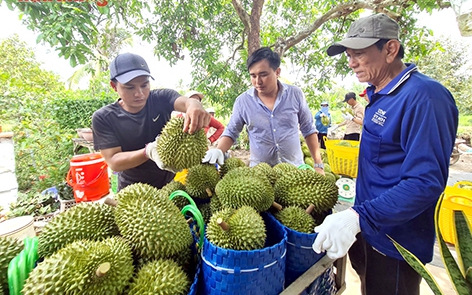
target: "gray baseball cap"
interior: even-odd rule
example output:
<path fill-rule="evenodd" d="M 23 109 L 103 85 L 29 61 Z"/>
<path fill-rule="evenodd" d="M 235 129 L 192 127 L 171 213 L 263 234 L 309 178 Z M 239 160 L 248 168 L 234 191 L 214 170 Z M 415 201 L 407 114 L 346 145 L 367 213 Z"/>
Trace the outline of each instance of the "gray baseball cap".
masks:
<path fill-rule="evenodd" d="M 125 53 L 123 54 L 119 54 L 110 64 L 110 80 L 116 79 L 119 82 L 124 84 L 135 78 L 139 76 L 148 76 L 154 79 L 150 74 L 150 71 L 146 62 L 142 57 L 136 54 L 130 53 Z"/>
<path fill-rule="evenodd" d="M 364 49 L 374 44 L 381 39 L 394 39 L 399 40 L 399 27 L 397 23 L 386 15 L 384 14 L 376 14 L 359 19 L 352 23 L 344 40 L 333 44 L 327 50 L 328 56 L 333 56 L 344 52 L 347 48 L 352 49 Z"/>

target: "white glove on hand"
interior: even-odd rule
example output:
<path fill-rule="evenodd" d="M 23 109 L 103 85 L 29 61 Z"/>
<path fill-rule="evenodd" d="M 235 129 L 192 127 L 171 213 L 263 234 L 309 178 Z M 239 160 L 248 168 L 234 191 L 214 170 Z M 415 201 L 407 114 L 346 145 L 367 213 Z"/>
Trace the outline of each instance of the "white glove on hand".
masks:
<path fill-rule="evenodd" d="M 345 114 L 343 113 L 342 115 L 344 119 L 350 121 L 354 118 L 351 114 L 347 113 Z"/>
<path fill-rule="evenodd" d="M 157 143 L 159 136 L 157 136 L 155 141 L 148 143 L 145 147 L 145 151 L 146 157 L 154 161 L 158 167 L 162 170 L 166 170 L 175 173 L 178 171 L 175 171 L 170 168 L 166 167 L 159 157 L 157 150 Z"/>
<path fill-rule="evenodd" d="M 318 234 L 312 246 L 313 250 L 318 254 L 323 251 L 327 251 L 327 256 L 332 259 L 337 259 L 346 255 L 349 249 L 356 240 L 356 235 L 360 232 L 359 217 L 357 213 L 352 209 L 348 209 L 343 211 L 329 215 L 325 219 L 323 223 L 314 229 Z"/>
<path fill-rule="evenodd" d="M 223 152 L 219 149 L 215 148 L 217 149 L 209 149 L 206 153 L 203 159 L 202 158 L 202 163 L 207 163 L 214 164 L 216 163 L 221 166 L 222 165 L 224 164 L 224 156 Z"/>

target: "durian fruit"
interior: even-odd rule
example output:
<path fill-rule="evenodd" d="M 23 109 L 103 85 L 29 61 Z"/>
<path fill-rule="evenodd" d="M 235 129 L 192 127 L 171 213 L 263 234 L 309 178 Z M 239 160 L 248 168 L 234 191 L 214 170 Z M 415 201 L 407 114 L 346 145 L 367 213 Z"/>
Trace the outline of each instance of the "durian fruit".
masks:
<path fill-rule="evenodd" d="M 277 163 L 273 168 L 273 169 L 276 174 L 277 178 L 278 178 L 282 176 L 287 173 L 290 173 L 298 169 L 295 165 L 288 163 Z"/>
<path fill-rule="evenodd" d="M 252 167 L 253 170 L 262 172 L 268 179 L 270 181 L 271 185 L 274 185 L 277 178 L 277 174 L 269 164 L 264 162 L 261 162 Z"/>
<path fill-rule="evenodd" d="M 197 206 L 200 212 L 201 213 L 204 220 L 205 224 L 209 222 L 211 215 L 211 207 L 210 202 L 206 203 L 198 203 Z M 213 197 L 212 198 L 213 200 Z"/>
<path fill-rule="evenodd" d="M 210 164 L 199 164 L 189 168 L 186 181 L 186 190 L 189 195 L 193 197 L 203 199 L 207 199 L 211 197 L 214 193 L 215 188 L 216 184 L 220 181 L 220 177 L 218 172 L 215 166 Z"/>
<path fill-rule="evenodd" d="M 0 236 L 0 291 L 4 291 L 5 294 L 8 294 L 8 279 L 7 274 L 10 261 L 18 255 L 22 251 L 24 247 L 23 243 L 13 238 L 6 237 Z"/>
<path fill-rule="evenodd" d="M 330 122 L 329 117 L 327 116 L 322 116 L 321 118 L 321 122 L 324 126 L 328 126 Z"/>
<path fill-rule="evenodd" d="M 295 206 L 302 208 L 308 208 L 312 203 L 314 206 L 314 212 L 321 213 L 333 208 L 337 201 L 338 197 L 338 188 L 336 184 L 324 176 L 310 169 L 303 170 L 297 169 L 289 173 L 285 173 L 282 177 L 278 178 L 275 184 L 275 201 L 284 207 Z"/>
<path fill-rule="evenodd" d="M 257 173 L 248 167 L 239 167 L 231 170 L 217 183 L 215 190 L 223 207 L 233 208 L 237 209 L 243 206 L 250 206 L 260 212 L 265 211 L 271 207 L 274 200 L 274 190 L 267 177 L 262 177 Z"/>
<path fill-rule="evenodd" d="M 101 240 L 119 233 L 116 225 L 112 208 L 106 205 L 97 203 L 86 203 L 82 202 L 56 216 L 50 221 L 46 225 L 39 236 L 38 243 L 38 253 L 39 257 L 47 257 L 66 245 L 77 240 L 83 239 L 96 240 Z"/>
<path fill-rule="evenodd" d="M 161 197 L 168 198 L 175 191 L 180 190 L 185 191 L 186 189 L 185 185 L 184 185 L 180 182 L 173 180 L 172 180 L 164 186 L 159 190 L 159 194 Z M 181 210 L 185 205 L 189 204 L 188 200 L 186 198 L 177 196 L 176 197 L 172 199 L 173 203 Z"/>
<path fill-rule="evenodd" d="M 336 176 L 332 173 L 330 172 L 326 172 L 325 170 L 325 177 L 330 180 L 334 182 L 338 181 L 337 180 Z"/>
<path fill-rule="evenodd" d="M 310 166 L 310 167 L 314 167 L 314 161 L 312 157 L 311 156 L 309 157 L 305 157 L 304 159 L 304 163 Z"/>
<path fill-rule="evenodd" d="M 115 219 L 121 234 L 125 238 L 130 241 L 133 252 L 138 256 L 146 260 L 150 260 L 162 258 L 168 258 L 182 252 L 192 244 L 193 238 L 185 218 L 171 200 L 166 197 L 161 196 L 156 188 L 147 184 L 139 183 L 134 183 L 121 190 L 116 196 L 118 201 L 115 211 Z"/>
<path fill-rule="evenodd" d="M 287 227 L 296 231 L 306 233 L 314 233 L 315 221 L 311 215 L 301 208 L 294 206 L 289 206 L 276 213 L 275 216 L 279 221 Z"/>
<path fill-rule="evenodd" d="M 251 250 L 260 249 L 264 247 L 266 236 L 266 230 L 264 221 L 257 211 L 248 206 L 243 206 L 236 210 L 229 208 L 222 210 L 213 214 L 207 227 L 206 234 L 209 241 L 219 247 L 237 250 Z"/>
<path fill-rule="evenodd" d="M 187 275 L 181 267 L 177 263 L 172 260 L 166 259 L 160 259 L 158 260 L 152 261 L 144 265 L 138 272 L 131 284 L 128 295 L 141 295 L 145 294 L 162 295 L 183 295 L 188 293 L 191 283 Z"/>
<path fill-rule="evenodd" d="M 219 211 L 224 208 L 224 207 L 219 199 L 220 198 L 216 195 L 214 195 L 210 200 L 210 206 L 211 214 L 215 213 L 215 212 Z"/>
<path fill-rule="evenodd" d="M 245 167 L 246 165 L 241 159 L 234 157 L 230 157 L 225 160 L 223 165 L 219 168 L 220 177 L 222 178 L 231 170 L 235 168 L 241 167 Z"/>
<path fill-rule="evenodd" d="M 165 167 L 177 171 L 200 164 L 207 150 L 207 140 L 206 135 L 203 129 L 198 130 L 194 134 L 190 134 L 187 132 L 183 132 L 184 121 L 184 117 L 174 117 L 165 125 L 157 142 L 157 151 L 159 156 Z"/>
<path fill-rule="evenodd" d="M 27 295 L 37 295 L 60 294 L 79 295 L 83 294 L 106 295 L 122 294 L 133 275 L 134 269 L 132 255 L 130 247 L 126 241 L 120 237 L 112 237 L 101 241 L 79 240 L 69 244 L 52 255 L 47 257 L 32 270 L 28 277 L 22 290 L 22 294 Z"/>

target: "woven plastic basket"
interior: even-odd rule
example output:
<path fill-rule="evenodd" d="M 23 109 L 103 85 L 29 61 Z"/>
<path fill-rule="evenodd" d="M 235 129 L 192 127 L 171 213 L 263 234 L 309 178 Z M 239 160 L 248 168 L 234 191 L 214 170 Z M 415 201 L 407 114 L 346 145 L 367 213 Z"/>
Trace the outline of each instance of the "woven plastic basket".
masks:
<path fill-rule="evenodd" d="M 262 294 L 266 295 L 279 294 L 284 288 L 286 245 L 286 233 L 283 227 L 266 213 L 261 213 L 266 224 L 267 232 L 266 247 L 260 250 L 244 251 L 239 251 L 221 248 L 214 245 L 205 238 L 202 253 L 202 272 L 203 276 L 202 285 L 202 294 L 232 294 L 236 295 L 253 294 Z"/>
<path fill-rule="evenodd" d="M 440 208 L 439 217 L 439 227 L 444 240 L 445 241 L 452 244 L 455 244 L 455 226 L 453 222 L 453 210 L 459 210 L 463 211 L 470 225 L 472 226 L 472 190 L 464 189 L 460 187 L 463 185 L 471 185 L 472 187 L 472 182 L 462 181 L 457 183 L 453 186 L 447 186 L 444 193 L 444 198 Z"/>
<path fill-rule="evenodd" d="M 332 266 L 325 271 L 325 272 L 315 279 L 315 281 L 308 286 L 300 295 L 334 295 L 338 292 L 335 281 L 335 276 L 333 266 Z"/>
<path fill-rule="evenodd" d="M 325 137 L 326 152 L 331 169 L 336 174 L 348 176 L 353 178 L 357 177 L 358 164 L 359 146 L 359 141 L 345 140 L 330 140 Z M 347 146 L 339 145 L 341 141 L 350 143 L 353 147 Z"/>
<path fill-rule="evenodd" d="M 280 223 L 273 215 L 269 216 L 281 226 L 284 227 L 287 233 L 287 256 L 286 260 L 285 283 L 285 288 L 291 284 L 301 275 L 305 272 L 326 254 L 324 253 L 318 254 L 312 250 L 312 245 L 318 233 L 309 234 L 296 231 L 289 228 Z"/>

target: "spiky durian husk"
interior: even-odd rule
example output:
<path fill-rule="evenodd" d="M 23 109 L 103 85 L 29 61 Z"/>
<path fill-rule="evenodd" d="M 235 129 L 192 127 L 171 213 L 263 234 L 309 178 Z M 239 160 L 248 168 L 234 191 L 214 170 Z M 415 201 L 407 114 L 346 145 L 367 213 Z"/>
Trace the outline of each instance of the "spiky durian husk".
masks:
<path fill-rule="evenodd" d="M 188 169 L 188 172 L 186 180 L 186 192 L 193 197 L 203 199 L 207 199 L 211 197 L 214 193 L 215 188 L 216 184 L 220 181 L 220 177 L 218 172 L 215 166 L 210 164 L 198 164 Z"/>
<path fill-rule="evenodd" d="M 273 168 L 273 170 L 276 174 L 276 177 L 277 179 L 288 173 L 290 173 L 293 171 L 298 170 L 298 169 L 295 165 L 288 163 L 278 163 L 280 164 L 276 164 Z"/>
<path fill-rule="evenodd" d="M 10 261 L 18 255 L 22 251 L 24 247 L 23 243 L 14 238 L 4 237 L 0 236 L 0 291 L 4 291 L 8 295 L 8 279 L 7 274 Z"/>
<path fill-rule="evenodd" d="M 218 211 L 222 210 L 224 207 L 221 203 L 218 196 L 216 195 L 214 195 L 210 200 L 210 205 L 211 215 Z"/>
<path fill-rule="evenodd" d="M 274 200 L 274 190 L 267 177 L 261 177 L 249 167 L 238 167 L 228 172 L 223 179 L 219 181 L 215 189 L 217 195 L 223 207 L 235 208 L 239 208 L 243 206 L 250 206 L 260 212 L 265 211 L 270 208 Z"/>
<path fill-rule="evenodd" d="M 168 183 L 163 187 L 159 190 L 159 194 L 163 197 L 168 198 L 174 192 L 178 190 L 180 190 L 185 191 L 186 189 L 185 185 L 184 185 L 180 182 L 173 180 L 172 181 Z M 171 201 L 181 210 L 185 205 L 189 204 L 189 202 L 186 198 L 177 196 Z"/>
<path fill-rule="evenodd" d="M 230 157 L 225 160 L 223 166 L 222 164 L 219 170 L 220 176 L 221 178 L 225 176 L 229 171 L 235 168 L 241 167 L 245 167 L 246 165 L 241 159 L 234 157 Z"/>
<path fill-rule="evenodd" d="M 194 134 L 190 134 L 187 132 L 183 132 L 184 118 L 180 117 L 175 117 L 168 121 L 164 127 L 157 143 L 157 151 L 161 160 L 165 166 L 175 171 L 177 171 L 200 164 L 207 150 L 207 140 L 206 135 L 203 129 L 198 130 Z"/>
<path fill-rule="evenodd" d="M 289 173 L 285 173 L 282 177 L 278 178 L 275 184 L 275 201 L 284 207 L 295 206 L 302 208 L 308 208 L 312 203 L 314 206 L 314 212 L 321 213 L 333 208 L 337 201 L 338 197 L 338 188 L 335 183 L 324 176 L 312 170 L 303 170 L 297 169 Z"/>
<path fill-rule="evenodd" d="M 163 295 L 168 295 L 173 294 L 178 295 L 182 294 L 183 295 L 188 293 L 190 286 L 190 280 L 184 271 L 177 263 L 172 260 L 159 259 L 146 264 L 138 271 L 137 275 L 131 284 L 128 295 L 140 295 L 144 294 Z"/>
<path fill-rule="evenodd" d="M 115 210 L 115 218 L 118 226 L 123 237 L 130 241 L 134 252 L 138 256 L 148 260 L 163 258 L 168 258 L 177 254 L 185 250 L 193 242 L 193 238 L 184 216 L 180 212 L 173 202 L 166 197 L 160 196 L 159 191 L 155 188 L 147 184 L 136 183 L 126 187 L 117 194 L 118 204 Z"/>
<path fill-rule="evenodd" d="M 113 237 L 100 241 L 80 240 L 69 244 L 52 255 L 47 257 L 32 270 L 28 277 L 22 290 L 22 294 L 30 295 L 67 294 L 72 295 L 87 294 L 106 295 L 121 294 L 131 279 L 134 271 L 131 249 L 126 241 L 120 237 Z M 97 269 L 108 262 L 110 267 L 106 273 L 101 276 L 97 275 Z"/>
<path fill-rule="evenodd" d="M 306 233 L 314 233 L 315 221 L 311 215 L 301 208 L 293 206 L 289 206 L 280 211 L 275 214 L 275 217 L 283 224 L 287 227 L 296 231 Z"/>
<path fill-rule="evenodd" d="M 257 171 L 261 173 L 267 177 L 271 184 L 272 185 L 274 185 L 277 178 L 277 174 L 269 164 L 262 162 L 252 167 L 252 169 Z"/>
<path fill-rule="evenodd" d="M 201 203 L 197 204 L 197 206 L 201 213 L 204 220 L 205 224 L 208 223 L 212 214 L 211 213 L 211 207 L 210 202 L 206 203 Z M 212 198 L 213 200 L 213 197 Z"/>
<path fill-rule="evenodd" d="M 207 227 L 207 236 L 208 240 L 219 247 L 237 250 L 251 250 L 260 249 L 264 247 L 266 236 L 266 231 L 264 221 L 257 211 L 251 207 L 247 206 L 244 206 L 236 210 L 232 209 L 224 209 L 214 214 L 213 214 Z M 224 230 L 219 226 L 217 221 L 220 217 L 229 226 L 229 230 Z"/>
<path fill-rule="evenodd" d="M 107 205 L 96 203 L 79 203 L 79 204 L 56 216 L 50 221 L 46 225 L 39 236 L 38 245 L 38 253 L 39 257 L 47 257 L 66 245 L 77 240 L 83 239 L 96 240 L 101 240 L 119 233 L 114 219 L 113 208 Z"/>

